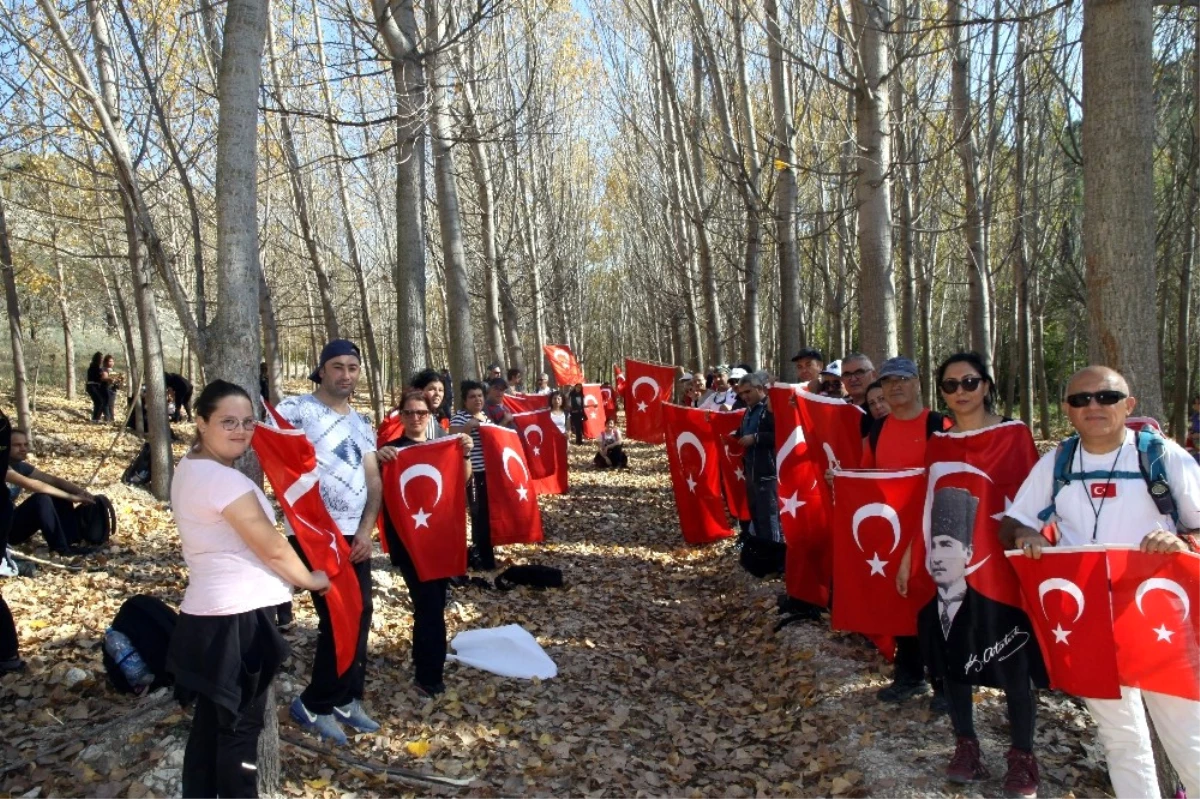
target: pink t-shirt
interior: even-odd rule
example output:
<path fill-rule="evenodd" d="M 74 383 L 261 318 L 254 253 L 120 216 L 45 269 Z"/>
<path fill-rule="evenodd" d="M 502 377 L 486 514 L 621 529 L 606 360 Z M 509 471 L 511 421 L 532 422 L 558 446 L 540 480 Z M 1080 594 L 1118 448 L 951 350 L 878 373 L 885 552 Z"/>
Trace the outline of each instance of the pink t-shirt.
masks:
<path fill-rule="evenodd" d="M 290 601 L 290 587 L 260 560 L 221 514 L 228 505 L 252 491 L 267 517 L 274 523 L 274 511 L 260 488 L 239 471 L 211 460 L 184 456 L 176 469 L 171 490 L 171 506 L 182 544 L 183 555 L 189 571 L 189 578 L 180 612 L 198 616 L 233 615 Z"/>

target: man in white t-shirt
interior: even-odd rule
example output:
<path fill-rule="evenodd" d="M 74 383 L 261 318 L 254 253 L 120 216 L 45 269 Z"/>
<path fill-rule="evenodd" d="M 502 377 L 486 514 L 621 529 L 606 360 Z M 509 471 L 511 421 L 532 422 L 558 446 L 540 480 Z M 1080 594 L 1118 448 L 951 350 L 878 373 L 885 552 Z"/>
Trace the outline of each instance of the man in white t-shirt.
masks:
<path fill-rule="evenodd" d="M 329 341 L 322 351 L 318 368 L 309 377 L 318 387 L 310 394 L 286 398 L 276 407 L 279 413 L 308 437 L 316 452 L 321 496 L 331 516 L 350 546 L 350 555 L 360 587 L 363 607 L 357 650 L 353 664 L 339 677 L 329 611 L 324 597 L 312 593 L 313 604 L 319 619 L 317 642 L 310 683 L 291 705 L 290 714 L 301 726 L 337 743 L 347 742 L 339 723 L 363 732 L 376 732 L 380 727 L 364 711 L 361 704 L 365 680 L 367 641 L 372 616 L 371 577 L 372 534 L 381 502 L 382 489 L 374 435 L 370 422 L 349 404 L 362 371 L 358 347 L 346 340 Z M 307 567 L 308 562 L 294 537 L 289 538 Z"/>
<path fill-rule="evenodd" d="M 1164 456 L 1168 485 L 1179 515 L 1179 524 L 1158 509 L 1141 474 L 1134 433 L 1125 424 L 1136 403 L 1123 376 L 1110 368 L 1095 366 L 1078 371 L 1068 382 L 1064 408 L 1079 437 L 1070 471 L 1098 476 L 1071 481 L 1053 496 L 1055 451 L 1043 455 L 1021 487 L 1002 525 L 1001 536 L 1006 545 L 1022 548 L 1030 557 L 1039 558 L 1043 548 L 1051 545 L 1039 531 L 1043 523 L 1038 515 L 1054 504 L 1053 521 L 1058 531 L 1056 545 L 1115 544 L 1138 545 L 1143 552 L 1169 553 L 1194 548 L 1196 539 L 1184 532 L 1200 529 L 1200 466 L 1174 441 L 1164 441 Z M 1200 796 L 1200 702 L 1122 686 L 1120 700 L 1085 699 L 1104 746 L 1114 793 L 1119 797 L 1161 796 L 1143 704 L 1144 700 L 1166 751 L 1190 796 Z"/>
<path fill-rule="evenodd" d="M 731 410 L 738 397 L 737 389 L 730 385 L 730 368 L 724 365 L 720 365 L 714 368 L 712 391 L 705 396 L 698 406 L 702 410 L 721 411 L 727 411 Z"/>

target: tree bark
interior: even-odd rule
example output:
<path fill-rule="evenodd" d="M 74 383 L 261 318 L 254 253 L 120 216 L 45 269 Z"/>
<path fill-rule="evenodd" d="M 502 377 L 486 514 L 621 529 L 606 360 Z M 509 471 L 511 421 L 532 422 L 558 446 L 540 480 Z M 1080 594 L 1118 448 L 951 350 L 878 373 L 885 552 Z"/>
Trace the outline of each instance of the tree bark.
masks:
<path fill-rule="evenodd" d="M 51 231 L 52 260 L 55 268 L 55 276 L 56 298 L 63 331 L 64 349 L 65 383 L 66 399 L 72 401 L 76 396 L 75 352 L 73 326 L 67 295 L 65 277 L 58 245 L 58 225 L 54 224 Z"/>
<path fill-rule="evenodd" d="M 1083 248 L 1086 273 L 1089 361 L 1122 371 L 1139 403 L 1140 413 L 1162 419 L 1164 408 L 1159 371 L 1162 362 L 1156 332 L 1156 268 L 1153 177 L 1154 102 L 1152 52 L 1153 14 L 1149 0 L 1096 0 L 1084 4 L 1082 43 L 1083 81 L 1083 181 L 1084 185 Z"/>
<path fill-rule="evenodd" d="M 1014 189 L 1015 205 L 1013 278 L 1016 290 L 1016 310 L 1015 317 L 1017 350 L 1014 364 L 1017 376 L 1021 420 L 1027 425 L 1032 425 L 1034 384 L 1029 293 L 1029 251 L 1026 230 L 1030 224 L 1026 202 L 1026 194 L 1028 179 L 1027 124 L 1027 91 L 1025 70 L 1027 23 L 1023 21 L 1018 25 L 1018 38 L 1015 62 L 1016 76 L 1015 160 L 1016 174 Z"/>
<path fill-rule="evenodd" d="M 13 381 L 14 401 L 17 417 L 16 426 L 30 431 L 31 419 L 24 350 L 19 297 L 17 291 L 13 262 L 5 211 L 5 201 L 2 182 L 0 185 L 0 270 L 3 274 L 3 278 L 13 363 Z"/>

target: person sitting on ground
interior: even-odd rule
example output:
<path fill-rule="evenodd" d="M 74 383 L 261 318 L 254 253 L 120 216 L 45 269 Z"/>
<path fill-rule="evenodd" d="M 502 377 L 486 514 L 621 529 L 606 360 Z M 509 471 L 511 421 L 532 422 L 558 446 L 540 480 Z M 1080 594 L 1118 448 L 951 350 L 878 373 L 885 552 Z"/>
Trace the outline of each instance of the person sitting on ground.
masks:
<path fill-rule="evenodd" d="M 549 386 L 549 375 L 546 373 L 541 373 L 538 378 L 537 386 L 534 393 L 538 395 L 548 395 L 554 392 L 554 389 Z"/>
<path fill-rule="evenodd" d="M 15 672 L 24 670 L 26 664 L 19 654 L 19 640 L 12 613 L 4 598 L 0 595 L 0 674 Z M 0 535 L 6 541 L 14 510 L 11 495 L 5 491 L 0 497 Z M 0 410 L 0 458 L 7 458 L 10 445 L 11 423 L 6 415 Z M 6 554 L 0 551 L 0 559 Z"/>
<path fill-rule="evenodd" d="M 552 420 L 563 435 L 567 435 L 567 428 L 568 416 L 565 409 L 566 401 L 562 393 L 554 390 L 549 396 L 548 402 L 550 410 L 550 415 Z"/>
<path fill-rule="evenodd" d="M 865 404 L 868 415 L 866 419 L 868 429 L 871 422 L 885 417 L 892 412 L 884 396 L 883 386 L 880 381 L 876 380 L 867 387 Z"/>
<path fill-rule="evenodd" d="M 824 357 L 820 350 L 809 347 L 804 347 L 791 359 L 795 367 L 797 383 L 804 385 L 810 392 L 819 393 L 820 374 L 824 366 Z"/>
<path fill-rule="evenodd" d="M 181 375 L 176 373 L 164 372 L 164 383 L 170 395 L 173 394 L 174 402 L 174 410 L 170 417 L 170 422 L 177 423 L 182 422 L 182 415 L 186 413 L 188 421 L 192 422 L 192 414 L 190 406 L 193 393 L 193 387 L 190 381 Z"/>
<path fill-rule="evenodd" d="M 599 469 L 614 468 L 626 468 L 628 459 L 623 449 L 623 440 L 621 432 L 617 429 L 615 419 L 609 418 L 605 421 L 605 426 L 597 441 L 598 451 L 594 459 L 594 465 Z"/>
<path fill-rule="evenodd" d="M 495 378 L 488 382 L 483 412 L 493 424 L 509 427 L 513 426 L 512 414 L 503 403 L 503 397 L 507 393 L 508 385 L 503 378 Z"/>
<path fill-rule="evenodd" d="M 523 371 L 516 367 L 508 369 L 506 380 L 508 384 L 505 394 L 514 395 L 523 393 Z"/>
<path fill-rule="evenodd" d="M 15 504 L 23 489 L 30 491 L 32 495 L 14 509 L 11 526 L 4 545 L 25 543 L 40 531 L 51 551 L 61 555 L 78 555 L 93 552 L 91 548 L 82 546 L 76 508 L 77 504 L 94 504 L 95 497 L 74 483 L 40 471 L 27 461 L 29 450 L 27 431 L 12 429 L 9 449 L 7 478 L 10 501 Z M 0 556 L 5 550 L 0 548 Z"/>
<path fill-rule="evenodd" d="M 841 379 L 841 361 L 835 360 L 823 368 L 819 376 L 820 384 L 819 394 L 827 397 L 840 399 L 845 397 Z"/>
<path fill-rule="evenodd" d="M 1136 434 L 1125 425 L 1137 402 L 1122 374 L 1105 366 L 1089 366 L 1075 373 L 1067 383 L 1063 407 L 1078 437 L 1069 471 L 1075 476 L 1055 494 L 1057 449 L 1041 456 L 1008 509 L 1000 531 L 1001 541 L 1008 548 L 1021 548 L 1028 557 L 1039 560 L 1043 550 L 1052 546 L 1134 545 L 1147 554 L 1196 551 L 1195 529 L 1200 528 L 1200 466 L 1170 438 L 1163 441 L 1163 460 L 1169 492 L 1180 522 L 1159 507 L 1141 470 Z M 1103 746 L 1114 793 L 1118 797 L 1162 797 L 1146 714 L 1147 708 L 1163 748 L 1189 796 L 1200 796 L 1200 701 L 1122 685 L 1120 699 L 1084 699 Z M 1057 539 L 1050 542 L 1041 530 L 1049 521 Z"/>

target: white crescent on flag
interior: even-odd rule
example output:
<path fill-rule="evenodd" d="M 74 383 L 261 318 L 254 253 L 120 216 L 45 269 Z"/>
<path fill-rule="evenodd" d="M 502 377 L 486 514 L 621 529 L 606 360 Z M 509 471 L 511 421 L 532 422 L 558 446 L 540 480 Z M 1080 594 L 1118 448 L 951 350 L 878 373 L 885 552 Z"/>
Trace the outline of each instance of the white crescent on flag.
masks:
<path fill-rule="evenodd" d="M 661 392 L 661 387 L 653 377 L 647 376 L 641 376 L 634 381 L 630 388 L 630 395 L 636 398 L 638 386 L 644 383 L 649 384 L 653 389 L 652 399 L 657 398 Z"/>
<path fill-rule="evenodd" d="M 520 466 L 525 476 L 525 482 L 529 481 L 529 474 L 522 459 L 518 453 L 510 447 L 504 447 L 502 454 L 502 463 L 504 472 L 511 482 L 518 483 L 512 476 L 509 470 L 509 464 L 514 461 Z"/>
<path fill-rule="evenodd" d="M 703 474 L 706 464 L 706 454 L 703 445 L 695 434 L 689 431 L 685 431 L 676 438 L 676 451 L 682 459 L 682 451 L 685 446 L 693 446 L 700 455 L 700 467 L 699 472 Z"/>
<path fill-rule="evenodd" d="M 1190 613 L 1190 601 L 1186 592 L 1180 584 L 1167 578 L 1153 577 L 1142 582 L 1135 594 L 1135 603 L 1139 611 L 1144 615 L 1146 614 L 1142 606 L 1144 596 L 1152 590 L 1163 590 L 1176 596 L 1182 604 L 1183 614 L 1181 621 L 1186 621 Z"/>
<path fill-rule="evenodd" d="M 875 517 L 883 518 L 890 524 L 894 538 L 894 542 L 889 554 L 895 551 L 901 540 L 900 520 L 897 511 L 886 503 L 868 503 L 859 508 L 852 517 L 852 536 L 860 551 L 864 552 L 859 537 L 859 525 L 868 518 Z"/>
<path fill-rule="evenodd" d="M 569 369 L 571 365 L 571 355 L 562 348 L 555 348 L 553 356 L 554 360 L 564 367 Z"/>
<path fill-rule="evenodd" d="M 532 432 L 535 431 L 538 433 L 538 444 L 541 444 L 544 440 L 544 434 L 539 424 L 532 424 L 527 426 L 522 430 L 522 434 L 526 440 L 532 446 L 534 445 L 530 437 Z"/>
<path fill-rule="evenodd" d="M 1074 582 L 1064 578 L 1050 578 L 1041 582 L 1038 588 L 1039 600 L 1042 606 L 1043 613 L 1047 619 L 1044 603 L 1044 599 L 1047 594 L 1055 590 L 1062 591 L 1075 599 L 1077 603 L 1077 610 L 1076 615 L 1072 622 L 1078 621 L 1084 611 L 1085 603 L 1083 592 Z"/>
<path fill-rule="evenodd" d="M 584 403 L 585 407 L 589 405 L 598 405 L 599 403 L 595 396 L 589 394 L 584 396 Z"/>
<path fill-rule="evenodd" d="M 405 490 L 407 483 L 417 477 L 426 477 L 434 481 L 437 489 L 435 500 L 430 507 L 435 507 L 440 500 L 443 488 L 443 482 L 441 472 L 429 464 L 415 464 L 410 466 L 401 473 L 399 480 L 400 495 L 406 507 L 410 507 L 406 497 Z"/>
<path fill-rule="evenodd" d="M 781 469 L 783 463 L 791 452 L 800 444 L 805 442 L 805 437 L 801 427 L 797 425 L 785 441 L 778 454 L 776 460 L 776 466 L 777 470 Z"/>

